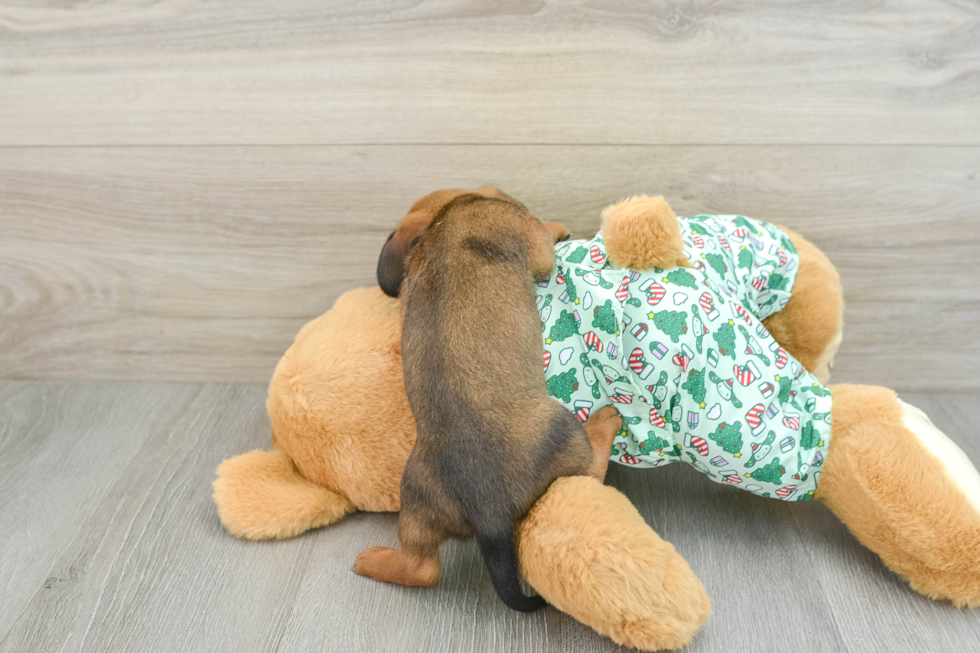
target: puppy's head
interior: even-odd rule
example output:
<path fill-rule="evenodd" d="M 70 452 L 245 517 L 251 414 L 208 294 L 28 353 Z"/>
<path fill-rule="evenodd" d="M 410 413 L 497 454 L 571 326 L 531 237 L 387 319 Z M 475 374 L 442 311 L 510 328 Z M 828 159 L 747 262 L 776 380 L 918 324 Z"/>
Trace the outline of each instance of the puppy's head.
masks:
<path fill-rule="evenodd" d="M 397 297 L 406 272 L 405 260 L 432 221 L 445 205 L 462 195 L 471 194 L 508 201 L 523 208 L 523 204 L 498 189 L 487 186 L 481 186 L 473 192 L 459 189 L 445 189 L 436 191 L 427 195 L 416 202 L 388 238 L 382 249 L 377 268 L 378 283 L 385 294 L 392 297 Z M 569 231 L 560 223 L 545 223 L 555 236 L 555 242 L 569 238 Z"/>

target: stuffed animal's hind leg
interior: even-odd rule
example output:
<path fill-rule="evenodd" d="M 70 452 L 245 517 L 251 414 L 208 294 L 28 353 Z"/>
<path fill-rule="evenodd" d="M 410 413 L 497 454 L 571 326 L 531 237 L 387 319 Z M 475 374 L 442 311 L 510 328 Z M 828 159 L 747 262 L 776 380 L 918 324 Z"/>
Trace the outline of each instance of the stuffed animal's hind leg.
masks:
<path fill-rule="evenodd" d="M 876 552 L 891 569 L 909 581 L 914 590 L 935 599 L 949 599 L 958 607 L 980 607 L 980 475 L 964 453 L 931 423 L 923 412 L 899 400 L 891 390 L 873 386 L 831 385 L 834 398 L 830 447 L 815 496 L 831 508 L 865 546 Z"/>
<path fill-rule="evenodd" d="M 611 448 L 616 434 L 622 427 L 622 419 L 615 407 L 608 405 L 592 413 L 584 425 L 593 449 L 593 459 L 586 474 L 602 482 L 607 472 Z"/>
<path fill-rule="evenodd" d="M 310 529 L 325 526 L 354 511 L 355 507 L 347 497 L 315 483 L 304 477 L 289 457 L 280 448 L 272 451 L 253 451 L 224 461 L 217 469 L 217 477 L 213 484 L 213 495 L 221 521 L 233 535 L 251 540 L 278 539 L 296 536 Z"/>
<path fill-rule="evenodd" d="M 790 300 L 784 308 L 763 321 L 766 327 L 778 343 L 792 355 L 823 384 L 828 383 L 834 357 L 841 341 L 843 324 L 843 294 L 839 276 L 834 266 L 822 251 L 798 234 L 781 227 L 796 247 L 799 258 L 799 265 Z"/>
<path fill-rule="evenodd" d="M 432 528 L 421 519 L 409 508 L 403 505 L 399 520 L 399 540 L 401 549 L 397 550 L 384 547 L 372 547 L 359 554 L 355 563 L 355 572 L 379 581 L 407 585 L 432 585 L 439 579 L 441 572 L 439 546 L 446 536 L 442 530 Z"/>

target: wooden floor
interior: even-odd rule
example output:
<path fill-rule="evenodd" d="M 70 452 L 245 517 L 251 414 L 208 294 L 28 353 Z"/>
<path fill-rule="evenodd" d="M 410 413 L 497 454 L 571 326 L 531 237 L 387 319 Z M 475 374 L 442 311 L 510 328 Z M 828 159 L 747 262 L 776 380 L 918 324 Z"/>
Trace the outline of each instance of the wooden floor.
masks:
<path fill-rule="evenodd" d="M 593 235 L 603 207 L 632 193 L 664 194 L 679 213 L 741 213 L 786 225 L 816 242 L 839 268 L 845 289 L 845 332 L 834 380 L 888 385 L 909 394 L 976 460 L 980 460 L 980 133 L 980 5 L 969 0 L 789 1 L 475 0 L 111 0 L 68 2 L 0 0 L 0 651 L 606 651 L 611 642 L 551 608 L 528 617 L 510 613 L 496 600 L 473 544 L 447 545 L 445 577 L 434 589 L 405 589 L 371 583 L 350 571 L 357 551 L 396 540 L 393 515 L 355 515 L 334 527 L 278 544 L 237 542 L 220 528 L 209 494 L 213 470 L 223 458 L 269 444 L 263 385 L 299 327 L 352 287 L 373 284 L 376 257 L 390 229 L 416 198 L 437 188 L 497 184 L 543 219 L 565 222 L 579 238 Z M 980 611 L 961 612 L 913 594 L 819 505 L 788 505 L 710 484 L 686 467 L 651 472 L 613 470 L 610 482 L 626 490 L 650 524 L 688 559 L 713 598 L 715 613 L 691 651 L 980 652 Z"/>
<path fill-rule="evenodd" d="M 396 542 L 396 515 L 357 513 L 336 525 L 288 541 L 259 543 L 235 540 L 222 529 L 209 494 L 214 467 L 229 454 L 268 446 L 269 425 L 263 409 L 264 387 L 253 384 L 164 384 L 104 382 L 0 382 L 0 652 L 57 651 L 414 651 L 617 651 L 613 643 L 551 607 L 529 616 L 508 611 L 496 598 L 474 543 L 444 546 L 444 575 L 436 587 L 421 589 L 378 584 L 351 571 L 355 555 L 368 546 Z M 877 653 L 980 650 L 980 611 L 962 611 L 918 596 L 891 573 L 821 505 L 778 502 L 709 482 L 684 465 L 655 470 L 631 470 L 613 465 L 609 482 L 628 494 L 654 529 L 677 548 L 706 585 L 715 614 L 688 650 L 737 652 L 782 651 Z M 980 395 L 904 395 L 923 409 L 976 460 L 980 458 L 980 441 L 964 437 L 980 419 Z"/>

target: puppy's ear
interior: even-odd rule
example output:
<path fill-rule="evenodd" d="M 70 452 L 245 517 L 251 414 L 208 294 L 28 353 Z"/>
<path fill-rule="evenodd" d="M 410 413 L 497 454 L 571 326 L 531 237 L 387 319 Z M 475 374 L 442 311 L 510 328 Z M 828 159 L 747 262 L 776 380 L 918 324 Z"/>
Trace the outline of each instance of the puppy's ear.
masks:
<path fill-rule="evenodd" d="M 392 232 L 382 249 L 377 266 L 376 274 L 379 285 L 387 296 L 398 298 L 400 287 L 405 275 L 405 259 L 408 253 L 400 239 L 396 239 L 396 232 Z"/>

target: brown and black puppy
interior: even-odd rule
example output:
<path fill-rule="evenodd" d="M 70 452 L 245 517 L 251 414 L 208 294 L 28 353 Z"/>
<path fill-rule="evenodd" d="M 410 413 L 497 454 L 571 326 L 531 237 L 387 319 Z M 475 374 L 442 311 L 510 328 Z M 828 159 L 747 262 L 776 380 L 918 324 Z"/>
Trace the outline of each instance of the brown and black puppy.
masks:
<path fill-rule="evenodd" d="M 377 268 L 377 280 L 384 293 L 392 297 L 398 297 L 400 285 L 405 275 L 405 259 L 435 216 L 448 202 L 464 194 L 474 194 L 480 196 L 501 199 L 523 206 L 520 202 L 496 188 L 488 186 L 482 186 L 473 191 L 458 189 L 443 189 L 435 191 L 416 201 L 389 237 L 382 249 Z M 555 242 L 567 240 L 571 233 L 561 223 L 547 222 L 545 224 L 552 232 Z"/>
<path fill-rule="evenodd" d="M 548 396 L 542 369 L 541 327 L 532 284 L 549 276 L 554 263 L 554 233 L 514 200 L 463 193 L 447 203 L 426 228 L 405 261 L 405 280 L 399 284 L 403 317 L 402 352 L 406 390 L 417 425 L 417 439 L 401 479 L 400 550 L 374 547 L 359 555 L 354 570 L 378 580 L 416 586 L 434 583 L 440 576 L 439 546 L 444 539 L 476 537 L 498 596 L 512 609 L 529 612 L 546 604 L 541 597 L 527 597 L 521 592 L 513 536 L 515 525 L 557 477 L 577 475 L 604 477 L 612 440 L 621 423 L 614 408 L 596 412 L 589 424 L 591 437 L 572 413 Z"/>

